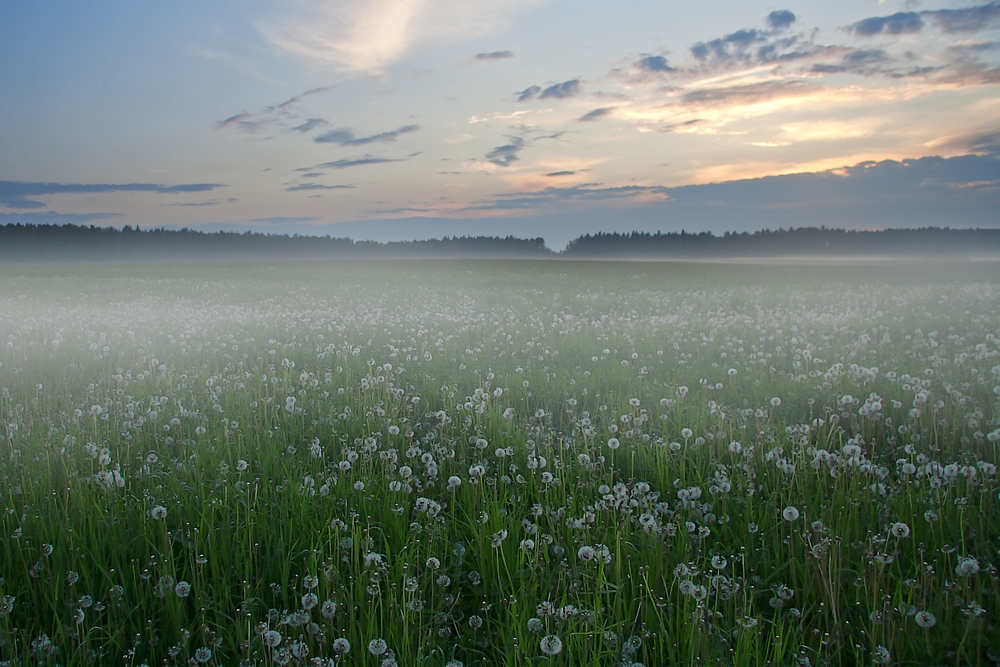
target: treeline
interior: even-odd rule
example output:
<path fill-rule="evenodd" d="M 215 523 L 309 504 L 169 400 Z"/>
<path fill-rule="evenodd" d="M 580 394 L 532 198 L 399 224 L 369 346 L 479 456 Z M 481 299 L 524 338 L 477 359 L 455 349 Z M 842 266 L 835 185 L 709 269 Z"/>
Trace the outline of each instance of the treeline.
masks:
<path fill-rule="evenodd" d="M 726 233 L 718 237 L 709 232 L 690 234 L 683 231 L 676 233 L 606 233 L 588 234 L 571 241 L 561 255 L 568 258 L 718 258 L 751 257 L 954 256 L 1000 256 L 1000 229 L 956 229 L 932 227 L 913 229 L 895 229 L 863 231 L 806 227 L 742 233 Z"/>
<path fill-rule="evenodd" d="M 1000 229 L 955 229 L 934 227 L 872 231 L 855 231 L 810 227 L 723 234 L 674 232 L 597 233 L 577 237 L 559 254 L 546 247 L 544 238 L 488 237 L 448 237 L 430 240 L 387 242 L 361 241 L 337 237 L 228 232 L 208 233 L 190 229 L 171 230 L 65 225 L 38 225 L 14 223 L 0 226 L 0 262 L 121 262 L 436 258 L 534 258 L 561 257 L 569 259 L 682 259 L 687 258 L 909 256 L 1000 256 Z"/>
<path fill-rule="evenodd" d="M 112 262 L 286 260 L 413 258 L 528 258 L 547 257 L 553 254 L 545 245 L 543 238 L 525 239 L 512 237 L 449 237 L 431 240 L 388 242 L 359 241 L 337 237 L 228 232 L 208 233 L 190 229 L 170 230 L 161 228 L 144 230 L 127 226 L 120 228 L 68 225 L 27 225 L 14 223 L 0 227 L 0 262 Z"/>

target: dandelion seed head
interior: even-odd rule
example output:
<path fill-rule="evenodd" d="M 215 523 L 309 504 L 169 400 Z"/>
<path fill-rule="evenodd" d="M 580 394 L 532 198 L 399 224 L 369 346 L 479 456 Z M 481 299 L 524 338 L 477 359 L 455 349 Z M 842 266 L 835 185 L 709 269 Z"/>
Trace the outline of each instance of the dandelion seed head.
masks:
<path fill-rule="evenodd" d="M 546 655 L 557 655 L 562 651 L 563 647 L 562 640 L 557 635 L 551 634 L 543 637 L 540 641 L 540 650 Z"/>

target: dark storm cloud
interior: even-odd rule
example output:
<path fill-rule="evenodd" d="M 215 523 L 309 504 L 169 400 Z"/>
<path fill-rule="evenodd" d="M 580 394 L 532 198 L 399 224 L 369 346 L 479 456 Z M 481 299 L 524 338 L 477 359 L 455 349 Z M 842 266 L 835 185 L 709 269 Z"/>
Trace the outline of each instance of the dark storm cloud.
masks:
<path fill-rule="evenodd" d="M 796 21 L 796 15 L 792 12 L 788 10 L 775 10 L 768 15 L 766 20 L 769 27 L 775 30 L 781 30 L 786 28 Z"/>
<path fill-rule="evenodd" d="M 315 137 L 314 141 L 318 143 L 333 143 L 342 146 L 356 146 L 374 143 L 390 143 L 395 141 L 400 135 L 414 132 L 419 129 L 419 125 L 411 124 L 392 130 L 368 136 L 357 137 L 354 131 L 348 128 L 334 130 Z"/>
<path fill-rule="evenodd" d="M 676 69 L 668 64 L 667 59 L 661 55 L 648 55 L 635 62 L 635 65 L 639 70 L 647 72 L 662 72 L 664 73 L 677 71 Z"/>
<path fill-rule="evenodd" d="M 596 108 L 580 117 L 577 121 L 586 122 L 595 121 L 608 115 L 614 111 L 615 107 L 603 107 L 601 108 Z"/>
<path fill-rule="evenodd" d="M 87 194 L 117 192 L 148 192 L 172 194 L 202 192 L 210 191 L 225 186 L 221 184 L 211 183 L 168 185 L 144 183 L 114 184 L 83 184 L 40 182 L 0 181 L 0 204 L 10 208 L 28 209 L 46 207 L 45 203 L 35 200 L 38 196 L 65 194 Z"/>
<path fill-rule="evenodd" d="M 498 166 L 507 167 L 519 159 L 519 152 L 524 148 L 525 140 L 520 137 L 513 137 L 510 143 L 496 147 L 487 153 L 485 157 L 487 161 Z"/>
<path fill-rule="evenodd" d="M 511 51 L 507 50 L 498 51 L 479 53 L 474 58 L 479 61 L 491 61 L 511 58 L 515 55 Z"/>

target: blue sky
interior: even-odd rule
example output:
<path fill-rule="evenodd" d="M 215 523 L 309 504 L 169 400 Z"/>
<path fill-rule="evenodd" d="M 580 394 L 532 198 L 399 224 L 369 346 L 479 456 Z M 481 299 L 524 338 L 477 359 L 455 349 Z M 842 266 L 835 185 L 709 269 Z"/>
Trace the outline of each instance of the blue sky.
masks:
<path fill-rule="evenodd" d="M 317 0 L 122 3 L 6 2 L 0 12 L 0 222 L 159 226 L 323 234 L 379 239 L 466 235 L 544 236 L 553 248 L 582 233 L 601 230 L 732 231 L 810 225 L 865 228 L 1000 226 L 1000 2 L 864 0 L 770 3 L 742 0 L 605 2 L 545 0 Z"/>

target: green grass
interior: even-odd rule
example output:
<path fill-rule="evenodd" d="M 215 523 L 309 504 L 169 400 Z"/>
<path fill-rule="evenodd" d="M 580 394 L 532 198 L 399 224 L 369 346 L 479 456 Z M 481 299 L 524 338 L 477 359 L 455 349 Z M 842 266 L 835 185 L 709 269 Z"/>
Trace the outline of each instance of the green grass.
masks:
<path fill-rule="evenodd" d="M 995 263 L 822 266 L 540 261 L 0 268 L 0 458 L 0 665 L 294 665 L 329 664 L 478 665 L 720 664 L 725 665 L 994 664 L 1000 660 L 998 583 L 1000 392 L 1000 286 Z M 560 638 L 559 654 L 542 651 L 547 634 Z M 380 637 L 388 651 L 374 657 L 368 643 Z M 346 656 L 333 650 L 338 637 L 351 643 Z"/>

